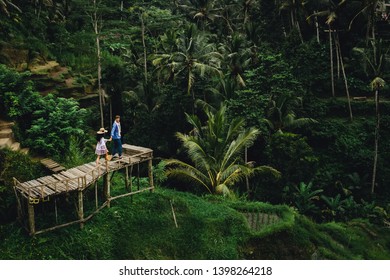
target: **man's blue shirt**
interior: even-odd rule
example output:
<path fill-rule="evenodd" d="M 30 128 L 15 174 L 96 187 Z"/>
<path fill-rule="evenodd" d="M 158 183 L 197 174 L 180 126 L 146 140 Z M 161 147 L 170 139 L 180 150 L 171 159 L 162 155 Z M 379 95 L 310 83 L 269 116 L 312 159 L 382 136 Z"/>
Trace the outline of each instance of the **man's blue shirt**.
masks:
<path fill-rule="evenodd" d="M 121 139 L 121 130 L 120 123 L 118 123 L 115 121 L 114 121 L 111 132 L 111 135 L 112 139 Z"/>

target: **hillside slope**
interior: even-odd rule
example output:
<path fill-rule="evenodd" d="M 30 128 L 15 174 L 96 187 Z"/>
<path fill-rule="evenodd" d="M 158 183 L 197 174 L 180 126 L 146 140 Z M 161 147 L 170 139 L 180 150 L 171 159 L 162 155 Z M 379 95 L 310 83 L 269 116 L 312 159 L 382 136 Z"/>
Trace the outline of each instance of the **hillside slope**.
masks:
<path fill-rule="evenodd" d="M 178 259 L 390 259 L 390 244 L 389 229 L 379 229 L 363 221 L 355 221 L 347 224 L 333 223 L 318 225 L 301 216 L 284 206 L 274 206 L 262 203 L 238 202 L 233 203 L 210 197 L 201 198 L 190 194 L 170 190 L 158 189 L 153 193 L 145 193 L 134 196 L 133 200 L 126 198 L 112 202 L 111 208 L 105 209 L 86 224 L 81 231 L 78 226 L 66 228 L 31 238 L 15 223 L 0 227 L 0 243 L 1 259 Z M 245 213 L 279 213 L 279 219 L 264 227 L 250 228 Z M 177 220 L 178 227 L 175 225 L 171 203 Z"/>

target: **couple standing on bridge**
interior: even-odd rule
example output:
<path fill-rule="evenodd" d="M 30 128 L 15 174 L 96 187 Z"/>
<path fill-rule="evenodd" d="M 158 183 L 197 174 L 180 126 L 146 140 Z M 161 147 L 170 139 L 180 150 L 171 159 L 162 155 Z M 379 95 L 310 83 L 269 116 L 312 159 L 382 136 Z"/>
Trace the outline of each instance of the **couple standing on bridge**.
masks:
<path fill-rule="evenodd" d="M 108 154 L 108 149 L 106 145 L 107 140 L 108 141 L 114 141 L 114 146 L 113 144 L 112 152 L 113 158 L 117 157 L 117 153 L 120 160 L 122 157 L 122 152 L 121 131 L 120 116 L 116 114 L 115 120 L 112 127 L 110 139 L 105 139 L 104 134 L 108 131 L 103 128 L 99 128 L 101 129 L 97 132 L 97 140 L 98 142 L 96 146 L 95 153 L 97 155 L 96 164 L 98 165 L 100 161 L 100 156 L 104 155 L 106 160 L 110 160 L 110 158 Z"/>

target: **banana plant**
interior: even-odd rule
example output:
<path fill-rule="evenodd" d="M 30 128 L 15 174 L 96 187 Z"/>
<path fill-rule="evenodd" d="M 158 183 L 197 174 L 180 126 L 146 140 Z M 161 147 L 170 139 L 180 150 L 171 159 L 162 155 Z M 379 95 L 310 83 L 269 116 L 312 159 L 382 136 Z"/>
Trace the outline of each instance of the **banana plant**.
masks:
<path fill-rule="evenodd" d="M 319 194 L 323 192 L 323 189 L 314 189 L 313 186 L 312 181 L 307 184 L 303 182 L 299 182 L 301 183 L 297 186 L 295 186 L 295 191 L 293 194 L 294 199 L 293 202 L 294 205 L 298 210 L 301 214 L 315 214 L 319 209 L 315 202 L 316 201 L 320 200 L 320 198 Z"/>

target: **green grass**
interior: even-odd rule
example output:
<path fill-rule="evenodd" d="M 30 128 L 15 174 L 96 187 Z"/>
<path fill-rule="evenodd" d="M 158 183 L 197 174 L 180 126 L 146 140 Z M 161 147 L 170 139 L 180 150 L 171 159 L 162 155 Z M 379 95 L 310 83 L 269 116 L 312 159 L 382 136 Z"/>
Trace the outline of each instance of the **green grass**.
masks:
<path fill-rule="evenodd" d="M 132 198 L 128 197 L 112 201 L 110 208 L 106 208 L 86 223 L 83 229 L 76 225 L 31 237 L 16 223 L 0 226 L 0 243 L 1 259 L 158 259 L 327 259 L 390 259 L 390 237 L 387 229 L 378 228 L 361 219 L 347 224 L 339 223 L 316 224 L 304 217 L 299 215 L 286 206 L 247 202 L 238 200 L 233 202 L 207 197 L 199 197 L 191 194 L 158 188 L 154 193 L 147 192 L 136 195 Z M 250 229 L 242 211 L 255 211 L 278 214 L 280 218 L 278 222 L 256 233 Z M 174 222 L 171 204 L 172 203 L 178 226 Z M 118 175 L 117 182 L 122 179 Z"/>

